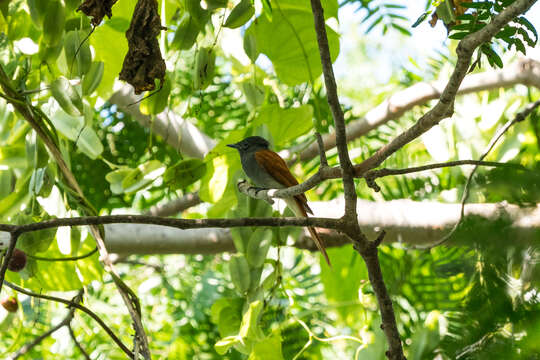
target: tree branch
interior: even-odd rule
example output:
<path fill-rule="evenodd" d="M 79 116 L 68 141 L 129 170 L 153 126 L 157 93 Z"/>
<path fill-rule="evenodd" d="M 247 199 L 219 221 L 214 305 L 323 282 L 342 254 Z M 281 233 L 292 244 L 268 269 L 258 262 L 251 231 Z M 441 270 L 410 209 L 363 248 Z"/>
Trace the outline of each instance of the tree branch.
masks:
<path fill-rule="evenodd" d="M 358 223 L 363 233 L 369 238 L 376 238 L 381 229 L 386 229 L 385 243 L 400 242 L 410 247 L 417 246 L 428 246 L 445 235 L 459 219 L 460 205 L 435 202 L 400 200 L 385 202 L 374 202 L 358 199 Z M 111 253 L 117 253 L 122 256 L 137 254 L 143 255 L 154 254 L 216 254 L 226 252 L 234 252 L 235 248 L 229 231 L 225 228 L 215 228 L 180 230 L 156 225 L 120 224 L 105 225 L 106 237 L 106 246 Z M 490 204 L 467 204 L 465 216 L 476 216 L 493 221 L 504 215 L 511 223 L 509 230 L 513 241 L 525 244 L 533 244 L 537 238 L 536 232 L 540 230 L 540 207 L 526 208 L 504 203 Z M 310 202 L 310 206 L 316 215 L 339 219 L 343 211 L 343 198 L 326 202 Z M 328 247 L 350 244 L 351 240 L 346 236 L 334 230 L 318 228 L 319 234 Z M 309 233 L 303 232 L 296 240 L 293 246 L 301 249 L 316 250 Z"/>
<path fill-rule="evenodd" d="M 447 82 L 441 80 L 431 83 L 420 82 L 393 94 L 377 106 L 369 111 L 361 118 L 350 121 L 347 125 L 347 140 L 351 141 L 360 137 L 390 121 L 399 119 L 405 113 L 415 107 L 439 98 Z M 520 84 L 540 88 L 540 62 L 527 58 L 522 58 L 513 64 L 497 71 L 493 70 L 467 76 L 460 85 L 456 95 L 462 95 L 499 88 L 508 88 Z M 313 143 L 300 151 L 299 160 L 303 162 L 310 160 L 320 153 L 317 144 Z M 336 146 L 335 133 L 323 134 L 324 149 L 329 150 Z M 287 151 L 280 152 L 284 158 L 290 158 L 289 162 L 297 161 L 295 148 Z"/>
<path fill-rule="evenodd" d="M 86 214 L 96 215 L 98 213 L 87 200 L 75 177 L 69 168 L 55 140 L 54 133 L 49 130 L 45 124 L 52 124 L 49 118 L 39 109 L 35 107 L 22 95 L 17 92 L 13 87 L 10 79 L 0 64 L 0 85 L 6 94 L 10 99 L 9 101 L 13 106 L 31 126 L 43 142 L 51 154 L 58 166 L 69 188 L 77 198 L 82 210 Z M 128 286 L 121 280 L 109 258 L 102 235 L 97 227 L 91 226 L 90 230 L 96 242 L 100 255 L 102 261 L 105 266 L 105 270 L 111 275 L 114 283 L 123 300 L 126 307 L 133 321 L 133 327 L 142 345 L 142 353 L 146 360 L 151 358 L 145 329 L 142 324 L 141 315 L 137 310 L 138 299 Z"/>
<path fill-rule="evenodd" d="M 126 85 L 112 95 L 109 100 L 124 112 L 130 115 L 144 127 L 151 129 L 156 134 L 160 136 L 171 146 L 184 155 L 197 158 L 202 158 L 216 145 L 215 141 L 202 132 L 187 120 L 175 114 L 171 109 L 167 108 L 162 112 L 153 118 L 140 112 L 138 105 L 132 105 L 142 98 L 142 96 L 136 96 L 133 92 L 133 88 Z"/>
<path fill-rule="evenodd" d="M 102 328 L 121 349 L 131 360 L 133 358 L 133 354 L 129 348 L 123 344 L 121 340 L 117 337 L 113 330 L 107 326 L 103 320 L 96 314 L 88 308 L 76 302 L 53 296 L 46 295 L 35 293 L 20 287 L 5 280 L 5 284 L 12 289 L 20 293 L 33 297 L 62 303 L 67 305 L 72 308 L 82 311 L 88 315 L 102 327 Z"/>
<path fill-rule="evenodd" d="M 84 349 L 80 343 L 76 338 L 76 336 L 71 325 L 71 323 L 70 322 L 67 326 L 71 337 L 75 345 L 81 353 L 85 359 L 86 360 L 91 360 L 90 356 L 88 354 Z"/>
<path fill-rule="evenodd" d="M 71 320 L 72 320 L 75 309 L 70 309 L 66 317 L 58 324 L 47 331 L 30 342 L 25 344 L 17 351 L 8 358 L 8 360 L 15 360 L 19 358 L 27 353 L 34 347 L 40 343 L 45 339 L 58 330 L 63 327 L 70 324 Z"/>
<path fill-rule="evenodd" d="M 451 116 L 453 112 L 454 101 L 461 83 L 468 72 L 471 58 L 475 49 L 483 43 L 488 41 L 505 25 L 514 18 L 529 9 L 537 0 L 516 0 L 499 14 L 487 25 L 478 31 L 467 36 L 459 43 L 456 51 L 458 56 L 457 63 L 448 83 L 443 91 L 437 104 L 429 111 L 419 119 L 417 123 L 380 149 L 373 155 L 355 167 L 357 174 L 362 174 L 368 170 L 380 165 L 384 160 L 408 143 L 415 139 L 435 125 L 439 123 L 443 118 Z"/>
<path fill-rule="evenodd" d="M 356 201 L 357 197 L 354 182 L 354 169 L 348 153 L 347 144 L 347 137 L 344 116 L 337 93 L 337 87 L 333 70 L 331 57 L 329 48 L 323 9 L 320 0 L 311 0 L 311 4 L 314 20 L 324 79 L 328 103 L 331 110 L 334 121 L 338 154 L 343 178 L 345 202 L 345 218 L 356 219 Z"/>
<path fill-rule="evenodd" d="M 75 261 L 83 259 L 91 256 L 98 251 L 97 247 L 94 248 L 94 249 L 82 255 L 70 257 L 66 257 L 52 258 L 44 257 L 28 254 L 27 255 L 29 258 L 40 261 L 47 261 L 51 262 L 62 261 Z"/>
<path fill-rule="evenodd" d="M 294 226 L 298 227 L 313 226 L 327 228 L 339 228 L 339 222 L 335 219 L 310 217 L 312 218 L 247 218 L 229 219 L 225 218 L 207 219 L 184 219 L 166 218 L 144 215 L 109 215 L 107 216 L 94 216 L 67 218 L 57 218 L 35 223 L 18 225 L 4 224 L 0 224 L 0 231 L 14 232 L 18 234 L 63 226 L 100 225 L 118 223 L 145 224 L 161 225 L 181 229 L 195 229 L 216 227 L 221 228 L 263 226 L 271 227 L 286 226 Z"/>
<path fill-rule="evenodd" d="M 332 168 L 321 166 L 317 173 L 304 182 L 288 188 L 282 189 L 265 189 L 251 186 L 246 180 L 240 179 L 237 185 L 239 191 L 253 198 L 266 201 L 272 205 L 274 198 L 285 198 L 303 193 L 315 187 L 324 181 L 330 179 L 336 179 L 341 178 L 341 169 L 337 167 Z M 527 171 L 527 168 L 518 164 L 473 160 L 459 160 L 441 163 L 437 163 L 402 169 L 392 169 L 384 168 L 368 171 L 363 174 L 356 174 L 355 178 L 365 178 L 369 186 L 379 191 L 374 181 L 377 178 L 393 175 L 401 175 L 440 168 L 467 165 L 473 165 L 491 167 L 505 167 L 523 171 Z"/>
<path fill-rule="evenodd" d="M 1 269 L 0 267 L 0 293 L 1 293 L 3 282 L 4 284 L 5 274 L 6 272 L 10 261 L 16 246 L 17 240 L 19 235 L 15 233 L 11 232 L 10 233 L 10 241 L 9 246 L 6 252 L 3 257 Z"/>
<path fill-rule="evenodd" d="M 528 115 L 540 105 L 540 100 L 530 104 L 523 110 L 516 115 L 514 119 L 510 120 L 498 130 L 490 141 L 484 153 L 480 156 L 479 161 L 482 161 L 491 151 L 500 138 L 515 124 L 518 122 L 524 121 Z M 461 202 L 461 207 L 459 219 L 448 234 L 433 244 L 428 247 L 430 249 L 443 243 L 449 239 L 455 233 L 462 221 L 465 215 L 465 205 L 469 195 L 471 181 L 479 165 L 476 165 L 468 177 L 464 190 Z"/>
<path fill-rule="evenodd" d="M 348 235 L 353 241 L 356 249 L 362 256 L 368 269 L 369 278 L 378 300 L 385 334 L 389 343 L 390 349 L 387 353 L 388 358 L 398 360 L 405 359 L 390 298 L 383 281 L 381 269 L 378 260 L 378 244 L 369 242 L 358 226 L 357 216 L 357 196 L 354 181 L 355 171 L 349 156 L 345 123 L 344 117 L 337 94 L 337 90 L 327 38 L 323 10 L 320 0 L 311 0 L 312 9 L 326 88 L 328 101 L 334 120 L 337 146 L 344 187 L 345 207 L 345 213 L 343 218 L 345 227 L 341 231 Z"/>
<path fill-rule="evenodd" d="M 164 217 L 171 216 L 186 210 L 191 207 L 195 206 L 203 202 L 202 201 L 197 193 L 188 193 L 182 197 L 166 203 L 153 206 L 146 212 L 143 214 L 147 215 L 160 216 Z"/>

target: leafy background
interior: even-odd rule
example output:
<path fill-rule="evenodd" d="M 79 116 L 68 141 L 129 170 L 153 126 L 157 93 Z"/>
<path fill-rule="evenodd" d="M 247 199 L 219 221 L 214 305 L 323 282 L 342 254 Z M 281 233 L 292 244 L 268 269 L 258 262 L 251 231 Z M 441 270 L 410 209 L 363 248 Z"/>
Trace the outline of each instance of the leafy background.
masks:
<path fill-rule="evenodd" d="M 33 1 L 14 0 L 1 3 L 0 60 L 19 91 L 30 91 L 28 97 L 52 121 L 50 128 L 89 202 L 101 214 L 143 212 L 154 206 L 198 190 L 203 203 L 176 216 L 185 218 L 212 217 L 278 216 L 271 208 L 237 193 L 235 183 L 242 175 L 237 155 L 224 145 L 254 134 L 267 136 L 276 150 L 300 149 L 313 141 L 313 128 L 325 134 L 334 131 L 320 76 L 321 71 L 309 1 L 286 0 L 257 2 L 256 16 L 237 31 L 221 27 L 226 13 L 218 7 L 200 28 L 195 46 L 180 51 L 176 35 L 188 5 L 185 1 L 159 0 L 160 16 L 169 29 L 159 40 L 169 69 L 163 90 L 136 105 L 152 116 L 168 110 L 189 120 L 218 144 L 204 159 L 194 159 L 178 153 L 149 127 L 143 127 L 107 99 L 113 94 L 127 45 L 125 37 L 135 2 L 121 0 L 113 7 L 113 16 L 95 29 L 76 56 L 67 38 L 89 34 L 89 19 L 74 11 L 78 1 L 63 1 L 67 17 L 57 38 L 43 31 L 43 11 L 32 12 Z M 245 229 L 232 231 L 238 254 L 198 255 L 132 256 L 117 264 L 120 274 L 139 296 L 154 358 L 168 359 L 318 359 L 385 359 L 385 342 L 376 303 L 363 262 L 350 246 L 328 249 L 334 266 L 330 269 L 316 255 L 283 245 L 299 231 Z M 381 246 L 380 257 L 386 285 L 393 297 L 399 327 L 409 359 L 539 358 L 540 326 L 538 243 L 522 244 L 509 241 L 509 223 L 504 218 L 491 223 L 479 218 L 467 218 L 454 235 L 452 245 L 424 251 L 397 244 Z M 430 2 L 413 17 L 403 1 L 323 1 L 331 46 L 347 121 L 354 121 L 394 92 L 421 81 L 446 79 L 454 64 L 456 40 L 482 25 L 464 14 L 457 28 L 446 21 L 442 10 L 435 30 L 426 23 L 437 9 Z M 4 100 L 0 100 L 0 212 L 2 222 L 26 223 L 54 216 L 75 216 L 82 211 L 57 172 L 56 165 L 29 126 Z M 498 127 L 540 92 L 534 88 L 517 87 L 480 92 L 456 99 L 456 114 L 388 159 L 383 166 L 403 168 L 432 162 L 478 157 Z M 131 343 L 130 320 L 96 254 L 76 262 L 52 262 L 30 259 L 23 273 L 8 273 L 7 280 L 38 292 L 60 292 L 68 299 L 83 285 L 87 291 L 84 302 L 109 323 L 125 343 Z M 536 171 L 525 175 L 499 170 L 479 170 L 470 201 L 538 204 L 539 114 L 510 129 L 502 145 L 489 154 L 489 160 L 516 162 Z M 451 168 L 432 172 L 379 179 L 380 193 L 375 193 L 359 181 L 356 189 L 360 198 L 381 201 L 404 199 L 459 202 L 470 169 Z M 1 352 L 5 357 L 64 318 L 65 307 L 2 290 L 20 300 L 21 310 L 12 316 L 0 308 Z M 537 35 L 525 19 L 503 29 L 498 40 L 481 48 L 474 72 L 488 72 L 516 61 L 516 51 L 538 54 Z M 93 249 L 93 240 L 86 230 L 33 232 L 19 245 L 30 255 L 52 258 L 84 254 Z M 388 123 L 349 144 L 354 162 L 364 159 L 416 121 L 429 105 L 412 109 L 395 122 Z M 93 359 L 123 359 L 123 355 L 89 317 L 77 313 L 72 323 L 76 337 Z M 28 358 L 78 359 L 81 355 L 63 327 L 30 351 Z M 82 81 L 76 91 L 92 89 L 83 95 L 80 115 L 68 114 L 47 89 L 59 76 Z M 193 88 L 195 59 L 202 47 L 211 47 L 217 56 L 211 85 L 202 90 Z M 308 193 L 309 201 L 325 201 L 343 196 L 340 183 L 333 180 Z M 468 4 L 482 22 L 510 2 L 486 1 Z M 293 173 L 303 179 L 317 171 L 318 158 L 293 165 Z M 417 30 L 443 37 L 418 49 Z M 338 164 L 336 149 L 328 151 L 330 165 Z M 101 70 L 98 86 L 88 84 Z M 255 50 L 245 45 L 246 39 L 256 44 Z M 413 29 L 417 17 L 425 20 Z M 228 12 L 237 2 L 228 3 Z"/>

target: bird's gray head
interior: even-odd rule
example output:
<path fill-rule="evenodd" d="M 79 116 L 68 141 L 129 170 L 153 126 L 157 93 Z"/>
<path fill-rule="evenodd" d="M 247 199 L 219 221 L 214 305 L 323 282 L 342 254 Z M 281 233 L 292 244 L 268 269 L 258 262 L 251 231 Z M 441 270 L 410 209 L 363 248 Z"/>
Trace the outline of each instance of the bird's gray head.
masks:
<path fill-rule="evenodd" d="M 239 142 L 234 144 L 228 144 L 227 146 L 237 149 L 240 153 L 244 153 L 267 149 L 269 148 L 269 142 L 265 139 L 261 137 L 257 136 L 252 136 L 246 138 Z"/>

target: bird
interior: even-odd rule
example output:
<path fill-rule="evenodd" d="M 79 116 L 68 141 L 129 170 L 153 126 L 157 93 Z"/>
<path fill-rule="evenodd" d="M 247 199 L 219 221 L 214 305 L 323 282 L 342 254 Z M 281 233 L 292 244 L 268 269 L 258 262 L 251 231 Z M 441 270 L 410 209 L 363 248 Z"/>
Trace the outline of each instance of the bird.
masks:
<path fill-rule="evenodd" d="M 242 167 L 245 173 L 257 187 L 271 189 L 281 189 L 290 187 L 298 184 L 298 182 L 289 169 L 285 161 L 275 152 L 269 149 L 269 142 L 261 136 L 250 136 L 236 143 L 226 145 L 239 151 Z M 294 213 L 298 217 L 308 217 L 308 215 L 313 213 L 307 202 L 308 201 L 304 193 L 291 197 L 284 198 L 287 205 Z M 326 251 L 322 240 L 314 227 L 307 227 L 317 247 L 323 255 L 329 266 L 331 266 L 329 258 Z"/>

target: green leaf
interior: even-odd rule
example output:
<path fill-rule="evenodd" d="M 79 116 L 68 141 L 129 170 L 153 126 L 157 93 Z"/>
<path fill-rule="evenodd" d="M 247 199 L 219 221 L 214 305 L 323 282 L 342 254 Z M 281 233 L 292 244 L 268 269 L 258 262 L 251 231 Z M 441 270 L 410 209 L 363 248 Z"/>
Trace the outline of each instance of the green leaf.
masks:
<path fill-rule="evenodd" d="M 273 11 L 272 7 L 271 2 L 270 0 L 262 0 L 263 8 L 263 13 L 271 22 L 272 20 L 272 15 Z"/>
<path fill-rule="evenodd" d="M 229 269 L 231 280 L 234 285 L 236 289 L 240 294 L 244 294 L 249 288 L 250 284 L 250 272 L 248 263 L 246 259 L 243 255 L 239 254 L 234 254 L 231 258 L 229 262 Z"/>
<path fill-rule="evenodd" d="M 54 44 L 58 43 L 61 39 L 64 28 L 65 18 L 65 10 L 64 6 L 62 2 L 58 0 L 49 0 L 47 7 L 46 14 L 43 19 L 43 38 L 46 43 L 50 44 Z"/>
<path fill-rule="evenodd" d="M 182 17 L 175 32 L 174 37 L 170 45 L 171 49 L 176 50 L 189 50 L 194 44 L 200 31 L 200 27 L 199 22 L 194 19 L 188 12 L 185 12 Z"/>
<path fill-rule="evenodd" d="M 25 168 L 27 163 L 25 150 L 25 145 L 21 144 L 16 144 L 14 145 L 5 145 L 0 148 L 0 165 L 4 165 L 13 168 Z"/>
<path fill-rule="evenodd" d="M 487 1 L 483 1 L 481 2 L 462 2 L 461 1 L 460 6 L 467 8 L 482 9 L 488 9 L 489 11 L 493 5 L 491 2 Z M 449 2 L 448 0 L 444 2 Z"/>
<path fill-rule="evenodd" d="M 265 106 L 260 110 L 259 114 L 254 123 L 255 127 L 265 124 L 270 131 L 276 145 L 279 146 L 287 144 L 293 140 L 311 130 L 313 126 L 312 120 L 313 116 L 313 108 L 309 105 L 303 105 L 297 108 L 282 109 L 276 104 Z"/>
<path fill-rule="evenodd" d="M 250 59 L 252 63 L 255 63 L 256 59 L 258 58 L 259 54 L 257 47 L 256 39 L 253 33 L 250 32 L 245 34 L 243 41 L 243 47 L 246 54 Z"/>
<path fill-rule="evenodd" d="M 227 156 L 219 156 L 212 159 L 211 163 L 207 163 L 207 171 L 203 178 L 203 183 L 201 187 L 200 194 L 201 199 L 206 202 L 215 203 L 223 197 L 228 181 L 229 166 L 227 160 Z"/>
<path fill-rule="evenodd" d="M 304 0 L 279 0 L 274 8 L 274 13 L 281 11 L 289 11 L 308 12 L 312 12 L 310 1 Z M 338 15 L 339 4 L 337 0 L 322 0 L 321 2 L 324 12 L 324 16 L 326 20 L 333 17 L 337 19 Z"/>
<path fill-rule="evenodd" d="M 110 184 L 110 188 L 112 193 L 115 194 L 120 194 L 124 192 L 124 190 L 122 186 L 122 184 L 124 180 L 132 171 L 133 170 L 128 168 L 125 168 L 121 169 L 115 170 L 106 174 L 105 178 Z"/>
<path fill-rule="evenodd" d="M 82 283 L 78 277 L 76 269 L 75 262 L 63 261 L 52 262 L 38 261 L 37 264 L 37 270 L 35 274 L 35 278 L 30 279 L 33 284 L 35 280 L 35 286 L 41 289 L 46 290 L 64 291 L 77 290 L 82 287 Z"/>
<path fill-rule="evenodd" d="M 128 49 L 127 42 L 125 35 L 125 31 L 123 27 L 117 30 L 111 26 L 98 26 L 95 29 L 92 35 L 89 39 L 90 43 L 95 50 L 95 61 L 101 61 L 105 64 L 102 81 L 98 89 L 98 95 L 104 98 L 109 98 L 112 92 L 114 82 L 121 70 L 125 55 Z M 105 20 L 105 25 L 107 25 L 111 22 L 118 22 L 120 18 L 125 19 L 126 24 L 131 19 L 136 2 L 130 1 L 118 1 L 114 7 L 114 16 L 110 19 Z"/>
<path fill-rule="evenodd" d="M 272 231 L 268 229 L 261 228 L 257 228 L 252 234 L 248 243 L 246 254 L 246 258 L 250 266 L 254 268 L 258 268 L 263 265 L 265 260 L 272 241 Z"/>
<path fill-rule="evenodd" d="M 462 39 L 470 33 L 468 32 L 457 32 L 459 33 L 455 33 L 449 36 L 448 37 L 448 38 L 457 40 L 461 40 Z"/>
<path fill-rule="evenodd" d="M 292 86 L 315 79 L 322 74 L 322 68 L 311 9 L 308 2 L 288 1 L 279 1 L 280 11 L 273 11 L 272 22 L 265 16 L 259 16 L 246 31 L 246 35 L 254 34 L 259 52 L 265 54 L 272 62 L 277 75 L 285 84 Z M 332 62 L 337 58 L 339 51 L 339 41 L 338 34 L 327 26 L 327 32 Z"/>
<path fill-rule="evenodd" d="M 72 141 L 76 141 L 80 133 L 84 126 L 84 120 L 83 116 L 74 116 L 70 115 L 61 109 L 58 109 L 50 118 L 56 130 L 66 137 L 68 139 Z"/>
<path fill-rule="evenodd" d="M 128 30 L 130 23 L 130 21 L 126 18 L 117 16 L 115 11 L 115 16 L 112 17 L 105 22 L 105 25 L 110 27 L 116 31 L 119 32 L 124 33 Z"/>
<path fill-rule="evenodd" d="M 99 260 L 99 252 L 96 252 L 90 256 L 83 259 L 77 260 L 76 264 L 82 284 L 86 285 L 95 280 L 100 280 L 105 272 L 103 266 Z M 75 255 L 80 255 L 87 254 L 92 251 L 96 247 L 96 243 L 94 238 L 89 233 L 79 247 L 78 251 Z"/>
<path fill-rule="evenodd" d="M 241 0 L 232 10 L 228 16 L 223 26 L 234 29 L 239 27 L 243 25 L 248 21 L 249 21 L 254 14 L 255 13 L 255 9 L 251 0 Z"/>
<path fill-rule="evenodd" d="M 9 195 L 12 192 L 14 184 L 14 175 L 12 171 L 13 170 L 7 169 L 5 170 L 0 170 L 0 199 L 2 199 Z"/>
<path fill-rule="evenodd" d="M 412 35 L 410 31 L 407 29 L 395 23 L 392 23 L 391 26 L 403 34 L 403 35 L 410 36 Z"/>
<path fill-rule="evenodd" d="M 427 12 L 425 12 L 418 17 L 417 20 L 410 26 L 414 28 L 421 24 L 427 17 L 431 12 L 429 11 Z"/>
<path fill-rule="evenodd" d="M 252 82 L 248 80 L 241 83 L 241 88 L 246 98 L 247 102 L 250 107 L 254 109 L 261 105 L 264 101 L 265 97 L 265 90 L 263 86 L 256 84 L 252 83 Z"/>
<path fill-rule="evenodd" d="M 455 21 L 455 14 L 452 2 L 449 0 L 445 0 L 436 8 L 436 12 L 438 16 L 445 24 L 449 24 Z M 463 3 L 460 4 L 463 5 Z"/>
<path fill-rule="evenodd" d="M 32 173 L 32 175 L 30 179 L 29 187 L 29 191 L 32 195 L 36 195 L 39 194 L 42 187 L 44 183 L 44 180 L 45 168 L 36 168 Z"/>
<path fill-rule="evenodd" d="M 241 298 L 220 298 L 211 306 L 211 316 L 212 322 L 218 326 L 218 331 L 222 337 L 238 334 L 242 318 L 242 308 L 245 301 Z"/>
<path fill-rule="evenodd" d="M 4 218 L 18 212 L 23 204 L 26 202 L 30 195 L 27 191 L 30 179 L 31 172 L 29 171 L 18 179 L 16 183 L 15 188 L 8 196 L 0 200 L 0 217 Z"/>
<path fill-rule="evenodd" d="M 229 349 L 237 343 L 239 342 L 239 338 L 236 336 L 229 336 L 218 341 L 214 346 L 214 347 L 216 351 L 219 355 L 223 355 L 226 354 Z"/>
<path fill-rule="evenodd" d="M 363 262 L 355 250 L 351 247 L 344 247 L 340 248 L 331 248 L 327 249 L 328 254 L 332 261 L 332 269 L 323 261 L 321 261 L 321 279 L 324 286 L 324 291 L 329 303 L 336 304 L 358 301 L 359 295 L 359 288 L 362 282 L 367 280 L 367 271 Z M 337 308 L 338 312 L 343 320 L 350 324 L 354 323 L 358 315 L 357 306 L 346 306 Z"/>
<path fill-rule="evenodd" d="M 257 342 L 262 340 L 264 338 L 264 334 L 261 329 L 259 325 L 259 318 L 261 314 L 263 307 L 263 303 L 260 301 L 251 302 L 247 311 L 244 315 L 242 319 L 242 323 L 240 329 L 239 335 L 242 339 L 246 339 Z"/>
<path fill-rule="evenodd" d="M 254 344 L 253 348 L 248 360 L 283 360 L 282 347 L 282 342 L 281 338 L 278 334 L 274 334 L 274 335 L 267 337 L 263 340 Z"/>
<path fill-rule="evenodd" d="M 538 40 L 538 34 L 533 24 L 528 21 L 525 17 L 519 17 L 517 20 L 520 24 L 524 25 L 528 30 L 532 32 L 535 37 L 535 44 Z"/>
<path fill-rule="evenodd" d="M 187 160 L 182 160 L 167 169 L 163 175 L 163 181 L 171 190 L 182 189 L 202 178 L 206 172 L 206 164 L 201 159 L 185 159 Z"/>
<path fill-rule="evenodd" d="M 147 98 L 142 101 L 140 105 L 140 109 L 143 114 L 150 115 L 156 115 L 162 112 L 166 107 L 168 103 L 170 93 L 172 88 L 171 79 L 172 74 L 168 73 L 163 83 L 163 86 L 159 88 L 155 92 L 147 93 Z"/>
<path fill-rule="evenodd" d="M 71 85 L 68 79 L 63 76 L 61 76 L 52 83 L 50 87 L 51 93 L 54 98 L 58 103 L 63 110 L 68 114 L 72 116 L 81 116 L 84 110 L 83 108 L 84 106 L 80 95 L 75 87 Z"/>
<path fill-rule="evenodd" d="M 156 160 L 152 160 L 140 165 L 136 168 L 131 170 L 125 177 L 122 181 L 122 187 L 124 193 L 133 193 L 142 189 L 148 186 L 164 173 L 165 168 L 160 161 Z"/>
<path fill-rule="evenodd" d="M 103 151 L 103 146 L 100 139 L 96 133 L 91 127 L 85 126 L 80 133 L 76 141 L 78 149 L 92 159 L 96 159 Z"/>
<path fill-rule="evenodd" d="M 380 23 L 383 19 L 384 18 L 383 15 L 380 15 L 376 20 L 372 22 L 370 26 L 366 29 L 366 33 L 372 32 L 371 31 L 372 29 Z"/>
<path fill-rule="evenodd" d="M 66 68 L 64 72 L 71 75 L 75 75 L 81 77 L 89 71 L 92 63 L 92 57 L 86 31 L 73 30 L 68 32 L 65 37 L 64 44 L 64 52 Z"/>
<path fill-rule="evenodd" d="M 93 62 L 90 67 L 88 73 L 84 76 L 82 84 L 82 91 L 83 95 L 89 95 L 93 93 L 97 89 L 100 84 L 103 77 L 104 69 L 104 63 L 100 61 L 98 62 Z"/>
<path fill-rule="evenodd" d="M 488 45 L 485 45 L 481 47 L 482 52 L 488 57 L 488 61 L 492 67 L 498 66 L 496 67 L 502 68 L 503 64 L 502 60 L 496 52 Z"/>

